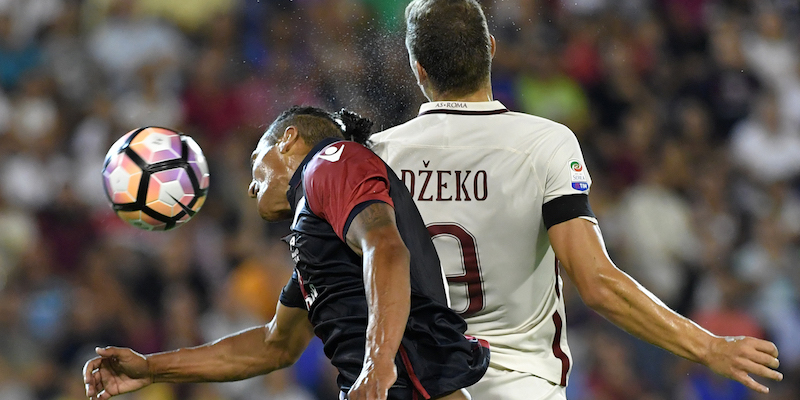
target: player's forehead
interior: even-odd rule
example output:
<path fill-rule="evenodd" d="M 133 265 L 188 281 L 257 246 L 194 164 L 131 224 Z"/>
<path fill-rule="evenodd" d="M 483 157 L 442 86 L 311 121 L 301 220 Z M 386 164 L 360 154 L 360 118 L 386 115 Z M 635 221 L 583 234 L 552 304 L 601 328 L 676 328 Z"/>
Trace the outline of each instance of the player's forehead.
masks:
<path fill-rule="evenodd" d="M 257 160 L 262 159 L 266 154 L 274 145 L 270 144 L 266 134 L 259 141 L 255 148 L 251 154 L 250 161 L 251 161 L 251 165 L 255 164 Z"/>

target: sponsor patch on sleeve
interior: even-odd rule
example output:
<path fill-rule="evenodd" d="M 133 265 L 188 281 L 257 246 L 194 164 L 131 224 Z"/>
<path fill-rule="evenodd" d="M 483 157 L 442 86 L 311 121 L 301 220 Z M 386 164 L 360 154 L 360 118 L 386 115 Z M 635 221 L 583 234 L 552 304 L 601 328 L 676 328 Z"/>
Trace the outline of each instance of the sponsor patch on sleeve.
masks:
<path fill-rule="evenodd" d="M 572 185 L 573 189 L 581 191 L 585 191 L 589 189 L 589 184 L 586 182 L 572 182 Z"/>
<path fill-rule="evenodd" d="M 571 179 L 571 187 L 576 190 L 581 191 L 585 191 L 589 189 L 588 176 L 586 170 L 581 161 L 576 159 L 569 160 L 569 164 Z"/>

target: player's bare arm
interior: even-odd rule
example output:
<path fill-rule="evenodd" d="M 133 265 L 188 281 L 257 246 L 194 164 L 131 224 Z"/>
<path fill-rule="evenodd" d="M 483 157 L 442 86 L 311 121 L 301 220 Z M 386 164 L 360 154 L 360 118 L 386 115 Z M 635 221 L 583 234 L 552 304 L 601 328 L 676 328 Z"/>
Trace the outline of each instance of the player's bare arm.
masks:
<path fill-rule="evenodd" d="M 275 317 L 267 325 L 254 327 L 201 346 L 147 355 L 143 355 L 126 348 L 105 347 L 96 349 L 99 356 L 88 361 L 83 368 L 86 393 L 90 400 L 104 400 L 116 395 L 137 390 L 156 382 L 180 383 L 187 382 L 215 382 L 240 380 L 267 373 L 293 364 L 300 356 L 314 334 L 305 310 L 278 305 Z"/>
<path fill-rule="evenodd" d="M 559 260 L 587 305 L 629 333 L 687 359 L 707 366 L 718 374 L 738 381 L 755 391 L 767 393 L 770 389 L 751 378 L 750 374 L 781 381 L 783 375 L 775 370 L 779 365 L 777 348 L 771 342 L 749 337 L 722 337 L 713 335 L 690 320 L 672 311 L 651 293 L 614 265 L 608 256 L 599 228 L 593 223 L 583 219 L 576 218 L 550 227 L 548 232 L 552 246 Z"/>
<path fill-rule="evenodd" d="M 385 203 L 373 203 L 360 212 L 353 220 L 346 236 L 347 243 L 354 251 L 363 256 L 363 270 L 365 290 L 369 309 L 364 366 L 360 375 L 349 394 L 351 400 L 369 399 L 385 399 L 391 386 L 398 377 L 394 361 L 408 320 L 410 304 L 410 256 L 397 228 L 393 208 Z"/>

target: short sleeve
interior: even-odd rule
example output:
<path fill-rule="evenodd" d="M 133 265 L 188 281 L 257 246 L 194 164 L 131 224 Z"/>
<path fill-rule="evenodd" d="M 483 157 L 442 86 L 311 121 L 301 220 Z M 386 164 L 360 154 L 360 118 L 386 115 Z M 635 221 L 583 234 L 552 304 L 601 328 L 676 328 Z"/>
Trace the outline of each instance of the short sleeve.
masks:
<path fill-rule="evenodd" d="M 577 139 L 570 130 L 561 142 L 555 149 L 547 167 L 546 181 L 544 197 L 544 204 L 560 196 L 578 194 L 588 194 L 591 186 L 591 178 L 585 164 L 581 150 Z"/>
<path fill-rule="evenodd" d="M 359 204 L 378 201 L 394 206 L 389 193 L 389 182 L 387 168 L 384 162 L 370 150 L 357 143 L 346 141 L 339 141 L 321 150 L 307 165 L 304 175 L 304 184 L 305 196 L 310 210 L 331 225 L 338 236 L 344 241 L 347 227 L 353 216 L 351 213 L 360 211 Z"/>
<path fill-rule="evenodd" d="M 295 270 L 291 277 L 281 292 L 279 300 L 285 306 L 289 307 L 306 309 L 305 301 L 299 281 L 297 270 Z"/>
<path fill-rule="evenodd" d="M 557 145 L 547 165 L 545 190 L 542 211 L 543 221 L 548 229 L 554 225 L 575 218 L 584 218 L 594 223 L 598 223 L 589 205 L 588 196 L 592 181 L 588 171 L 577 139 L 571 131 L 565 129 L 566 131 L 559 145 Z"/>

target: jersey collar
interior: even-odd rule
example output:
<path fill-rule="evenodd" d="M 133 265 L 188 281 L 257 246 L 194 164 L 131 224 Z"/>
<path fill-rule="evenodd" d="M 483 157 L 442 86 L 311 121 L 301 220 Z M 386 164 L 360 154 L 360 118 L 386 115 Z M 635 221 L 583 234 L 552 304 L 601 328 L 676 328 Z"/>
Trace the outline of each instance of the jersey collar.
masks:
<path fill-rule="evenodd" d="M 504 113 L 510 111 L 499 101 L 495 100 L 486 102 L 468 102 L 446 101 L 437 101 L 425 103 L 420 107 L 419 115 L 438 114 L 478 115 L 490 115 Z"/>
<path fill-rule="evenodd" d="M 310 162 L 312 158 L 324 148 L 333 143 L 345 140 L 344 138 L 324 138 L 312 148 L 305 157 L 292 176 L 289 182 L 289 188 L 286 194 L 290 204 L 294 211 L 294 207 L 296 202 L 295 195 L 296 191 L 299 186 L 305 166 Z"/>

